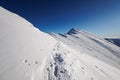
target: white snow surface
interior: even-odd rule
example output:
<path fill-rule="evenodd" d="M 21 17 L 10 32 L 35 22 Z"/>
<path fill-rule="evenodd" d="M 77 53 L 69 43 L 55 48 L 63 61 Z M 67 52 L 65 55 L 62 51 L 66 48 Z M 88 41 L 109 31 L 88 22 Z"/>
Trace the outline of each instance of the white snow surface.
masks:
<path fill-rule="evenodd" d="M 0 7 L 0 80 L 119 80 L 120 78 L 120 48 L 113 44 L 101 38 L 95 36 L 88 32 L 77 29 L 71 29 L 68 33 L 64 34 L 58 34 L 52 33 L 48 34 L 41 31 L 36 28 L 30 23 L 24 19 L 17 15 L 4 9 L 5 8 Z"/>

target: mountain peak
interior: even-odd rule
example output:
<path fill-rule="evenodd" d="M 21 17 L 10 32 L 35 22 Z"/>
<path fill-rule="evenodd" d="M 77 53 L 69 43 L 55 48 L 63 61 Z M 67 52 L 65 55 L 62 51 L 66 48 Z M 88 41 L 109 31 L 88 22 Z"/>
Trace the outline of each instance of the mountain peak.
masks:
<path fill-rule="evenodd" d="M 71 28 L 68 32 L 67 34 L 77 34 L 79 30 L 80 32 L 80 29 L 76 28 Z"/>

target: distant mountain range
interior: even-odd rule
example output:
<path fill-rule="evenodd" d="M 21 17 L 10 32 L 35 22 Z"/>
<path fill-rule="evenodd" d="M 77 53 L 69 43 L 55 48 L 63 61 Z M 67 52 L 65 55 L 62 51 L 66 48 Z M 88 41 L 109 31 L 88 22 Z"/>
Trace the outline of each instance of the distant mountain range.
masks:
<path fill-rule="evenodd" d="M 116 45 L 120 47 L 120 38 L 104 38 L 107 40 Z"/>

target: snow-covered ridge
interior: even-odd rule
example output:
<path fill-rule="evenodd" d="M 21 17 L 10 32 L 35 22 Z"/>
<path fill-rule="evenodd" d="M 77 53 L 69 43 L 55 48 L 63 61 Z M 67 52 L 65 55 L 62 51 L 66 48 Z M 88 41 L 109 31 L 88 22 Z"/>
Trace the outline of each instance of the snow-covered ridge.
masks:
<path fill-rule="evenodd" d="M 106 62 L 106 63 L 111 65 L 113 66 L 117 66 L 115 67 L 120 68 L 118 65 L 119 63 L 120 65 L 120 48 L 117 46 L 108 41 L 107 41 L 104 39 L 91 34 L 88 32 L 78 29 L 76 29 L 72 28 L 67 34 L 59 34 L 51 33 L 49 34 L 58 40 L 71 47 L 72 48 L 73 48 L 78 51 L 82 51 L 84 53 L 96 58 L 96 56 L 98 60 L 99 59 L 102 61 Z"/>
<path fill-rule="evenodd" d="M 68 33 L 64 34 L 59 34 L 51 33 L 50 35 L 41 31 L 36 28 L 30 23 L 24 19 L 17 15 L 4 9 L 4 8 L 0 7 L 0 80 L 116 80 L 120 79 L 120 48 L 107 41 L 104 39 L 97 37 L 93 35 L 88 32 L 77 29 L 71 29 Z"/>
<path fill-rule="evenodd" d="M 0 5 L 0 16 L 1 20 L 9 23 L 9 25 L 12 24 L 13 26 L 13 23 L 20 24 L 23 26 L 28 25 L 33 25 L 27 21 L 23 18 L 18 15 L 8 11 L 9 10 L 6 10 L 2 7 Z M 9 15 L 9 19 L 8 17 Z M 6 17 L 6 15 L 7 15 L 7 16 Z M 6 19 L 5 20 L 5 18 L 6 18 Z M 16 21 L 15 22 L 15 20 L 16 20 Z"/>

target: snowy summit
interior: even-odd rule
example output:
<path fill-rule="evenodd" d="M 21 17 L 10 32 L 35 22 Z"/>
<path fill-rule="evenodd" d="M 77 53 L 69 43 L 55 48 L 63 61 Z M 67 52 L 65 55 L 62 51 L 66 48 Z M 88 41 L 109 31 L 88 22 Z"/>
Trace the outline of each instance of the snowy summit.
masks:
<path fill-rule="evenodd" d="M 21 17 L 1 7 L 0 8 L 0 80 L 119 80 L 120 78 L 120 47 L 119 47 L 108 41 L 102 38 L 100 38 L 85 31 L 73 28 L 67 33 L 65 34 L 60 34 L 50 33 L 52 34 L 45 33 L 41 31 L 36 28 L 30 23 Z"/>
<path fill-rule="evenodd" d="M 70 32 L 69 30 L 67 34 L 77 34 L 79 32 L 77 31 L 81 31 L 80 30 L 76 28 L 72 28 L 71 30 L 70 28 Z"/>

